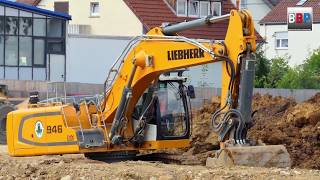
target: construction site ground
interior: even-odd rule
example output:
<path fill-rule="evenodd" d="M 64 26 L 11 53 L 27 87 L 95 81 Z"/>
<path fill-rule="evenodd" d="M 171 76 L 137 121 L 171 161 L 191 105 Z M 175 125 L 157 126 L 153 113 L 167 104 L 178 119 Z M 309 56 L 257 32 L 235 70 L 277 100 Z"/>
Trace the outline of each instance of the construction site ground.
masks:
<path fill-rule="evenodd" d="M 255 95 L 253 100 L 254 120 L 254 127 L 249 131 L 249 135 L 253 140 L 263 142 L 267 144 L 283 144 L 287 148 L 292 160 L 292 168 L 287 168 L 283 169 L 275 168 L 233 167 L 225 167 L 209 168 L 204 165 L 207 157 L 213 157 L 215 150 L 219 149 L 219 143 L 216 135 L 212 130 L 210 124 L 210 119 L 212 114 L 219 106 L 219 97 L 214 97 L 211 103 L 209 103 L 193 113 L 193 131 L 190 148 L 171 150 L 164 150 L 168 153 L 175 154 L 179 160 L 181 164 L 166 164 L 162 162 L 132 161 L 127 161 L 108 163 L 86 159 L 83 155 L 46 156 L 28 157 L 21 158 L 8 156 L 6 150 L 6 146 L 0 146 L 0 179 L 112 179 L 195 179 L 320 179 L 320 93 L 306 101 L 301 103 L 296 103 L 294 100 L 280 97 L 272 97 L 268 95 Z"/>
<path fill-rule="evenodd" d="M 76 179 L 148 179 L 152 180 L 195 179 L 279 179 L 320 179 L 320 174 L 319 170 L 293 169 L 264 168 L 242 167 L 236 167 L 228 168 L 224 167 L 216 168 L 210 168 L 200 165 L 187 165 L 165 164 L 158 162 L 130 161 L 117 162 L 113 163 L 108 163 L 85 159 L 82 155 L 45 156 L 17 158 L 9 157 L 6 152 L 6 146 L 1 146 L 0 163 L 0 179 L 61 179 L 65 180 Z"/>

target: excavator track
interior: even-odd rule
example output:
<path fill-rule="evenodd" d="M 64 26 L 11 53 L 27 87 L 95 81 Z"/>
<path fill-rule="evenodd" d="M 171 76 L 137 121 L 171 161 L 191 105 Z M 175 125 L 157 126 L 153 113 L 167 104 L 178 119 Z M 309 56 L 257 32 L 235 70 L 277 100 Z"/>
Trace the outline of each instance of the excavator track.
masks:
<path fill-rule="evenodd" d="M 132 152 L 128 151 L 130 152 L 119 152 L 99 153 L 86 153 L 85 156 L 86 158 L 99 161 L 110 163 L 125 161 L 144 161 L 157 162 L 161 162 L 167 164 L 182 164 L 181 157 L 182 156 L 166 153 L 161 153 L 141 154 L 137 154 L 137 152 Z"/>
<path fill-rule="evenodd" d="M 153 153 L 151 154 L 139 155 L 137 156 L 137 160 L 145 161 L 160 162 L 167 164 L 182 164 L 182 163 L 181 159 L 179 155 L 177 155 L 166 153 Z"/>
<path fill-rule="evenodd" d="M 116 162 L 125 161 L 135 160 L 137 152 L 135 151 L 124 151 L 122 152 L 106 152 L 90 153 L 86 153 L 84 154 L 86 158 L 99 161 L 110 163 Z"/>

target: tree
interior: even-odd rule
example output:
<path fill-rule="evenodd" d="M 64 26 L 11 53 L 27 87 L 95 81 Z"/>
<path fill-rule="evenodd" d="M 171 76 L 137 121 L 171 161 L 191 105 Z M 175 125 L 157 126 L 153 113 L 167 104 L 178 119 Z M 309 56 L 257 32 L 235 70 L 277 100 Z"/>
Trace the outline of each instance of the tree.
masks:
<path fill-rule="evenodd" d="M 303 69 L 300 75 L 301 80 L 301 84 L 303 88 L 314 89 L 319 89 L 320 87 L 320 49 L 316 49 L 318 50 L 314 50 L 310 57 L 305 60 L 302 66 L 302 70 Z"/>
<path fill-rule="evenodd" d="M 271 60 L 265 57 L 264 53 L 262 49 L 262 46 L 258 46 L 257 49 L 256 54 L 255 75 L 255 87 L 258 88 L 276 88 L 277 84 L 282 78 L 284 74 L 286 74 L 289 69 L 288 61 L 288 57 L 278 57 Z"/>
<path fill-rule="evenodd" d="M 300 89 L 320 89 L 320 49 L 316 49 L 304 62 L 304 63 L 294 68 L 290 68 L 287 72 L 277 84 L 278 89 L 279 88 Z"/>
<path fill-rule="evenodd" d="M 271 60 L 271 62 L 270 71 L 267 77 L 267 83 L 265 86 L 265 87 L 270 88 L 276 88 L 278 83 L 284 76 L 289 70 L 290 68 L 288 64 L 288 58 L 286 57 L 278 57 Z"/>
<path fill-rule="evenodd" d="M 320 49 L 317 49 L 313 51 L 309 58 L 306 59 L 304 63 L 304 69 L 306 69 L 313 73 L 315 75 L 319 76 L 320 74 Z"/>
<path fill-rule="evenodd" d="M 320 49 L 314 50 L 306 60 L 300 65 L 291 68 L 288 64 L 289 57 L 277 57 L 270 60 L 265 57 L 260 47 L 258 47 L 256 53 L 256 57 L 257 61 L 255 66 L 256 70 L 255 75 L 255 87 L 260 88 L 275 88 L 298 89 L 320 89 Z"/>
<path fill-rule="evenodd" d="M 290 68 L 287 72 L 281 79 L 277 84 L 277 88 L 292 89 L 297 89 L 302 88 L 301 83 L 300 74 L 301 72 L 299 67 L 295 67 L 297 68 Z"/>
<path fill-rule="evenodd" d="M 262 46 L 258 46 L 257 48 L 256 55 L 255 73 L 255 87 L 258 88 L 264 88 L 267 82 L 267 77 L 270 71 L 270 69 L 271 63 L 269 59 L 268 59 L 264 56 L 264 52 L 262 50 Z"/>

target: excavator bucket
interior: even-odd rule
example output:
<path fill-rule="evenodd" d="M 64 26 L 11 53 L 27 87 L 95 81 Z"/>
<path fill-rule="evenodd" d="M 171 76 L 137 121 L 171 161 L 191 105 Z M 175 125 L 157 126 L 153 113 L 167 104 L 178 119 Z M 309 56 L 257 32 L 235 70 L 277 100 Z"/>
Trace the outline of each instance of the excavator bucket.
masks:
<path fill-rule="evenodd" d="M 209 157 L 206 162 L 206 166 L 211 167 L 228 166 L 226 167 L 235 166 L 240 166 L 263 167 L 276 167 L 280 168 L 291 167 L 291 161 L 289 153 L 283 145 L 267 145 L 263 146 L 257 146 L 227 147 L 220 150 L 216 153 L 216 157 L 213 158 Z"/>

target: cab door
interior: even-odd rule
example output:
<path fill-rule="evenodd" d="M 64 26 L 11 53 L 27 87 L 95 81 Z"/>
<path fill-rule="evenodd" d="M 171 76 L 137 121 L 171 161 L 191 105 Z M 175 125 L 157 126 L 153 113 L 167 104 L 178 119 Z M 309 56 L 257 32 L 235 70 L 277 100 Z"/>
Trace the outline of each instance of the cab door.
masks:
<path fill-rule="evenodd" d="M 185 92 L 183 84 L 178 82 L 160 82 L 158 91 L 157 124 L 157 139 L 160 140 L 188 139 L 190 135 L 190 118 L 188 105 L 187 100 L 187 96 Z"/>

